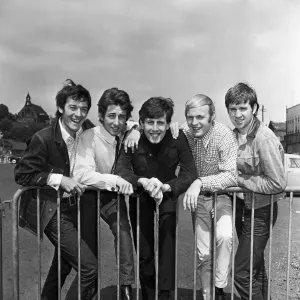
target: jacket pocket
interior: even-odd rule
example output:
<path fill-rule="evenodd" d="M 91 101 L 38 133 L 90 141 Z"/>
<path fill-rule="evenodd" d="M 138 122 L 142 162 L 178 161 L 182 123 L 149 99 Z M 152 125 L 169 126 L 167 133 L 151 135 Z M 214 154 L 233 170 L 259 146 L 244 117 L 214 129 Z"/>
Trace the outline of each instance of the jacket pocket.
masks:
<path fill-rule="evenodd" d="M 147 161 L 146 157 L 142 155 L 138 155 L 134 161 L 134 169 L 137 170 L 142 171 L 146 171 L 147 169 Z"/>
<path fill-rule="evenodd" d="M 169 155 L 164 155 L 163 157 L 163 161 L 161 161 L 169 167 L 171 167 L 178 164 L 179 162 L 178 153 L 177 155 L 177 150 L 175 149 L 170 149 L 170 150 L 168 154 Z"/>
<path fill-rule="evenodd" d="M 248 157 L 239 157 L 238 160 L 238 165 L 244 164 L 246 169 L 254 171 L 257 170 L 260 162 L 259 156 L 255 155 Z"/>

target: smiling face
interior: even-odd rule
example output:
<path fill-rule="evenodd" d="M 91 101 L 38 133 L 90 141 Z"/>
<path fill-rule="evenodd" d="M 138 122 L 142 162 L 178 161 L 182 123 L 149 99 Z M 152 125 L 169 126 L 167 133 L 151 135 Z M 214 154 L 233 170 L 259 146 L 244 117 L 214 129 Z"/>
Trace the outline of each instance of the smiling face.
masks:
<path fill-rule="evenodd" d="M 167 130 L 169 129 L 169 125 L 166 120 L 166 116 L 164 113 L 164 116 L 159 118 L 154 119 L 150 118 L 146 118 L 144 122 L 141 122 L 141 125 L 144 131 L 144 133 L 147 138 L 150 142 L 154 144 L 159 144 L 157 143 L 161 142 L 165 135 Z"/>
<path fill-rule="evenodd" d="M 109 105 L 106 111 L 104 116 L 100 116 L 100 121 L 102 122 L 103 126 L 108 133 L 113 136 L 117 136 L 124 128 L 126 124 L 126 111 L 122 109 L 119 105 Z"/>
<path fill-rule="evenodd" d="M 252 121 L 254 113 L 256 112 L 257 106 L 255 103 L 252 109 L 251 106 L 248 101 L 247 103 L 235 104 L 229 104 L 228 108 L 228 112 L 230 119 L 232 123 L 242 135 L 247 133 Z"/>
<path fill-rule="evenodd" d="M 88 104 L 86 101 L 81 101 L 75 100 L 70 97 L 68 97 L 65 105 L 64 108 L 58 107 L 59 112 L 63 115 L 61 115 L 61 120 L 62 124 L 65 129 L 70 135 L 70 136 L 75 137 L 76 133 L 80 128 L 85 120 L 89 111 Z"/>
<path fill-rule="evenodd" d="M 186 117 L 187 123 L 190 129 L 193 136 L 193 137 L 198 138 L 202 138 L 209 131 L 212 126 L 212 122 L 215 118 L 215 114 L 210 115 L 209 109 L 209 105 L 203 105 L 201 106 L 193 107 L 188 110 L 186 114 Z"/>

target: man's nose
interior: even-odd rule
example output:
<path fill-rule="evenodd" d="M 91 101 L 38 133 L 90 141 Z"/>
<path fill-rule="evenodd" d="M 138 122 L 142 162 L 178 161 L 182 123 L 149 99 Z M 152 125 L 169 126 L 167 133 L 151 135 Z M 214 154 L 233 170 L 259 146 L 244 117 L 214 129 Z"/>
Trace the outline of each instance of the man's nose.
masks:
<path fill-rule="evenodd" d="M 114 125 L 119 125 L 119 119 L 120 118 L 116 117 L 113 122 Z"/>
<path fill-rule="evenodd" d="M 235 113 L 235 116 L 238 117 L 242 116 L 242 114 L 240 110 L 238 108 Z"/>
<path fill-rule="evenodd" d="M 193 118 L 192 121 L 192 125 L 196 125 L 198 122 L 196 118 Z"/>
<path fill-rule="evenodd" d="M 82 113 L 80 109 L 78 109 L 75 111 L 75 115 L 79 117 L 83 114 Z"/>
<path fill-rule="evenodd" d="M 156 131 L 157 129 L 157 124 L 155 122 L 153 125 L 153 131 Z"/>

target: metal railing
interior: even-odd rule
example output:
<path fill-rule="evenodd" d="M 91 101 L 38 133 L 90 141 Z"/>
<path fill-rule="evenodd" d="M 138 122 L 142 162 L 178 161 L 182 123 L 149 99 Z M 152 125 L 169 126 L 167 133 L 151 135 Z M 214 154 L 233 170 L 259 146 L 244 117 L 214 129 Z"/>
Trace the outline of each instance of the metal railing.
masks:
<path fill-rule="evenodd" d="M 13 284 L 13 299 L 16 300 L 20 299 L 20 289 L 19 276 L 20 272 L 19 249 L 19 229 L 18 225 L 20 197 L 26 191 L 32 189 L 37 189 L 37 236 L 38 258 L 38 292 L 37 299 L 41 299 L 41 239 L 39 238 L 41 234 L 41 229 L 40 222 L 41 218 L 40 211 L 40 190 L 48 188 L 32 187 L 27 187 L 18 190 L 14 195 L 12 201 L 12 240 Z M 233 205 L 233 230 L 235 230 L 236 204 L 237 199 L 236 194 L 241 192 L 248 193 L 252 193 L 251 236 L 250 279 L 253 275 L 253 253 L 254 231 L 254 216 L 255 212 L 254 205 L 254 193 L 244 189 L 234 187 L 226 189 L 226 192 L 232 193 Z M 287 187 L 285 192 L 290 192 L 289 205 L 288 246 L 287 261 L 288 263 L 286 276 L 287 280 L 286 299 L 289 299 L 289 295 L 291 251 L 292 210 L 294 192 L 300 192 L 300 188 L 291 188 Z M 97 229 L 98 261 L 98 276 L 97 280 L 98 290 L 98 299 L 100 299 L 101 283 L 101 249 L 100 210 L 101 202 L 100 197 L 101 191 L 93 188 L 88 188 L 97 191 Z M 159 260 L 159 249 L 158 245 L 159 231 L 159 206 L 156 204 L 155 223 L 155 272 L 156 276 L 155 283 L 155 300 L 158 300 L 158 282 Z M 136 299 L 139 299 L 139 271 L 140 249 L 140 203 L 138 197 L 137 202 L 137 226 L 136 261 Z M 80 221 L 82 217 L 80 207 L 80 197 L 78 194 L 77 199 L 78 236 L 78 299 L 81 299 L 81 275 L 81 249 L 80 245 L 81 237 L 81 232 Z M 58 233 L 58 281 L 59 299 L 61 299 L 61 260 L 60 233 L 61 197 L 59 191 L 57 193 L 57 211 Z M 273 196 L 271 196 L 270 232 L 268 256 L 268 299 L 270 299 L 271 279 L 271 275 L 273 220 Z M 117 239 L 117 299 L 120 300 L 120 282 L 119 278 L 120 270 L 120 203 L 118 194 L 117 209 L 117 220 L 118 224 Z M 176 234 L 175 261 L 175 288 L 174 295 L 176 300 L 178 299 L 178 230 L 179 210 L 177 206 L 176 215 Z M 192 254 L 194 259 L 193 286 L 193 299 L 196 300 L 197 284 L 197 238 L 196 225 L 194 222 L 194 253 Z M 214 287 L 215 276 L 216 258 L 214 254 L 216 253 L 216 235 L 214 235 L 213 244 L 213 277 L 212 286 Z M 231 274 L 233 279 L 235 274 L 234 263 L 234 258 L 236 246 L 233 238 L 232 251 L 232 257 Z M 0 266 L 2 272 L 2 221 L 0 216 Z M 216 232 L 216 221 L 218 213 L 216 209 L 213 223 L 214 227 L 214 232 Z M 231 299 L 234 299 L 234 285 L 232 281 L 231 288 Z M 3 291 L 2 284 L 3 280 L 1 272 L 0 277 L 0 291 Z M 217 200 L 217 193 L 213 193 L 214 208 Z M 252 299 L 252 281 L 250 280 L 250 299 Z M 0 300 L 4 299 L 0 292 L 0 294 Z M 213 292 L 213 300 L 216 298 Z M 177 205 L 181 205 L 178 200 Z"/>

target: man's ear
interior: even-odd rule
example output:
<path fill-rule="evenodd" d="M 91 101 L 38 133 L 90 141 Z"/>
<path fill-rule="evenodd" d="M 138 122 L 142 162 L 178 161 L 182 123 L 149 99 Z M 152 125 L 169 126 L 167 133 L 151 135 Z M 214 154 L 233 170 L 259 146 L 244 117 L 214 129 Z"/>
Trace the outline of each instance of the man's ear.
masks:
<path fill-rule="evenodd" d="M 258 107 L 256 103 L 253 105 L 252 111 L 253 115 L 257 114 L 257 109 Z"/>
<path fill-rule="evenodd" d="M 57 109 L 62 115 L 64 113 L 64 109 L 58 106 L 57 105 Z"/>
<path fill-rule="evenodd" d="M 98 119 L 101 124 L 103 121 L 103 117 L 101 113 L 99 111 L 98 115 Z"/>
<path fill-rule="evenodd" d="M 139 123 L 142 130 L 144 129 L 144 123 L 140 120 L 142 119 L 139 119 Z"/>
<path fill-rule="evenodd" d="M 216 115 L 214 111 L 211 117 L 211 122 L 215 121 L 215 120 Z"/>

